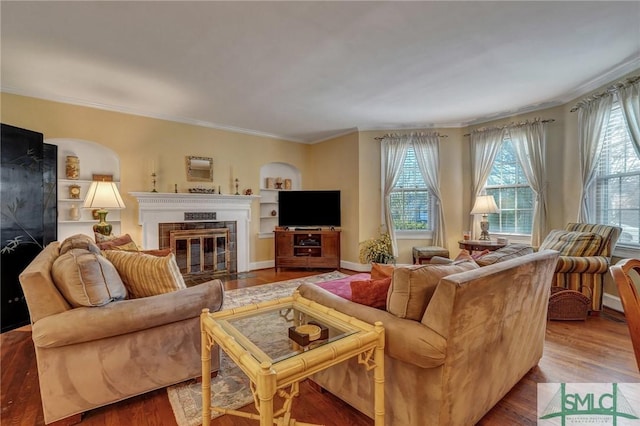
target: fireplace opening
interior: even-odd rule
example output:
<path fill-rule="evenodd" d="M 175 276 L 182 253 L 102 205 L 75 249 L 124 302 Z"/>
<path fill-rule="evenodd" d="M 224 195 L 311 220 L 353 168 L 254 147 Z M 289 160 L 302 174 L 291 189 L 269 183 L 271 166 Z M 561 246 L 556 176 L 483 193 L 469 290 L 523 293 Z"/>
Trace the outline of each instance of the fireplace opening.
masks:
<path fill-rule="evenodd" d="M 176 260 L 182 274 L 187 275 L 197 273 L 228 273 L 230 255 L 228 246 L 229 238 L 229 230 L 226 228 L 218 229 L 200 229 L 181 231 L 170 231 L 170 246 L 176 257 Z"/>
<path fill-rule="evenodd" d="M 236 222 L 228 221 L 224 222 L 187 222 L 159 223 L 159 248 L 171 248 L 176 257 L 176 261 L 182 274 L 186 276 L 195 275 L 211 275 L 211 276 L 237 273 L 236 231 Z"/>

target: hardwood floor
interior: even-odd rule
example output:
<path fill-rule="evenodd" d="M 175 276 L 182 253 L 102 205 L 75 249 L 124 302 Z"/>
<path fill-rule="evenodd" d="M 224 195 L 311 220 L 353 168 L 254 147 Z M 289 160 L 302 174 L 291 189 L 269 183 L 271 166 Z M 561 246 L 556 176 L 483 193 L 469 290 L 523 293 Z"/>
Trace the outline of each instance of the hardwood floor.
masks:
<path fill-rule="evenodd" d="M 478 424 L 483 425 L 536 425 L 537 383 L 578 382 L 640 382 L 627 326 L 622 315 L 614 311 L 605 311 L 598 317 L 590 317 L 584 322 L 549 322 L 544 355 L 539 365 L 530 371 Z M 44 424 L 38 384 L 36 362 L 29 326 L 3 333 L 0 337 L 1 353 L 1 401 L 0 424 L 30 426 Z M 162 389 L 91 411 L 83 416 L 82 425 L 103 426 L 138 425 L 143 426 L 176 426 L 166 390 Z M 302 421 L 320 423 L 330 426 L 371 426 L 374 422 L 328 393 L 321 393 L 305 381 L 301 386 L 301 395 L 293 404 L 294 417 Z M 273 268 L 239 275 L 239 278 L 225 283 L 227 289 L 241 288 L 317 274 L 322 271 L 290 270 L 276 272 Z M 229 416 L 223 416 L 212 421 L 213 426 L 256 426 L 257 422 Z"/>

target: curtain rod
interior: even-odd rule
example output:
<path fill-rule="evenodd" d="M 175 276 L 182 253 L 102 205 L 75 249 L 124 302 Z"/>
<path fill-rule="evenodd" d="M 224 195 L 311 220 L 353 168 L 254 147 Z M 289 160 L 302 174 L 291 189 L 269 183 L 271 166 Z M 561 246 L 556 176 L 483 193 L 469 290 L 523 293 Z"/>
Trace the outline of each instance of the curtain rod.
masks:
<path fill-rule="evenodd" d="M 571 112 L 577 111 L 585 105 L 592 101 L 600 98 L 614 93 L 619 90 L 619 89 L 628 85 L 631 85 L 639 81 L 640 81 L 640 76 L 634 76 L 626 79 L 626 81 L 620 81 L 609 86 L 603 91 L 599 93 L 594 94 L 578 102 L 570 111 Z"/>
<path fill-rule="evenodd" d="M 502 129 L 522 126 L 531 122 L 527 121 L 524 121 L 526 122 L 515 123 L 511 123 L 503 126 L 492 127 L 488 128 L 482 128 L 478 131 L 482 131 L 490 129 Z M 554 119 L 547 119 L 545 120 L 538 120 L 543 123 L 549 123 L 557 121 Z M 462 136 L 466 137 L 470 136 L 470 132 Z"/>
<path fill-rule="evenodd" d="M 388 134 L 382 137 L 375 137 L 374 140 L 381 141 L 388 137 L 393 137 L 393 135 L 390 135 Z M 443 138 L 447 138 L 450 136 L 446 135 L 443 135 L 437 134 L 438 137 Z M 400 136 L 405 136 L 403 135 L 397 135 Z"/>

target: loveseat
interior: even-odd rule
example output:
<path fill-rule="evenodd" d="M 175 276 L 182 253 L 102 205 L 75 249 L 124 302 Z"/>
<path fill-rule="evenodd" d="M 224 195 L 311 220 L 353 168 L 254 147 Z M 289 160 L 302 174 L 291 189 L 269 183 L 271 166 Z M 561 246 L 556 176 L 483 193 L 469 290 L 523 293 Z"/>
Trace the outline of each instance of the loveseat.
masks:
<path fill-rule="evenodd" d="M 116 284 L 120 279 L 104 255 L 92 245 L 73 243 L 66 241 L 50 243 L 22 272 L 20 279 L 30 314 L 45 424 L 72 416 L 77 421 L 83 412 L 137 395 L 201 376 L 199 316 L 203 307 L 215 311 L 220 309 L 223 301 L 223 285 L 218 279 L 195 286 L 148 297 L 131 298 L 129 292 Z M 218 352 L 212 352 L 212 371 L 217 371 L 219 365 Z M 149 254 L 130 253 L 139 260 L 145 260 Z M 66 253 L 61 256 L 61 245 Z"/>
<path fill-rule="evenodd" d="M 542 358 L 545 335 L 547 308 L 551 282 L 558 256 L 558 251 L 546 250 L 482 267 L 468 267 L 462 272 L 446 275 L 446 267 L 456 272 L 455 265 L 420 265 L 396 268 L 393 272 L 385 309 L 379 309 L 350 301 L 313 284 L 303 284 L 299 289 L 302 296 L 370 323 L 381 321 L 385 328 L 385 404 L 386 424 L 390 426 L 459 425 L 474 425 Z M 348 360 L 312 376 L 315 382 L 373 419 L 373 377 L 355 360 Z"/>

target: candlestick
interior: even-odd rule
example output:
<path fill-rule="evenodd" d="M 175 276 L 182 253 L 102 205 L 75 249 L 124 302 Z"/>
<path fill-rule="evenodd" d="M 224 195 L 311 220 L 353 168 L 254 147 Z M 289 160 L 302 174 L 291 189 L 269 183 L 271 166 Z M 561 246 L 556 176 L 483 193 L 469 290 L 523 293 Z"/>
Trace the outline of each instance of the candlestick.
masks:
<path fill-rule="evenodd" d="M 239 184 L 239 180 L 237 177 L 235 180 L 235 188 L 236 190 L 235 195 L 240 195 L 238 191 Z"/>
<path fill-rule="evenodd" d="M 153 188 L 151 192 L 155 193 L 157 192 L 156 187 L 156 182 L 157 182 L 156 178 L 157 176 L 155 172 L 153 172 L 151 173 Z"/>

